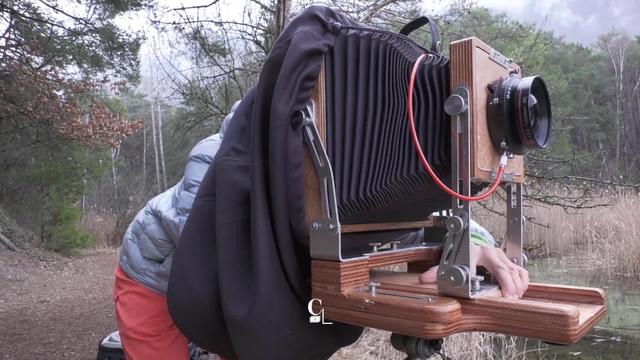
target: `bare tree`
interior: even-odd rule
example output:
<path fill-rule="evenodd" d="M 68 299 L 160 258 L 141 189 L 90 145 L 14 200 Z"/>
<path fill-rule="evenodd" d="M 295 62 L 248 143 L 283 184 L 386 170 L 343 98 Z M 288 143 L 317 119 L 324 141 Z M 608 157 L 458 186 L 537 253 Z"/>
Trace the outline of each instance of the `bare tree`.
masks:
<path fill-rule="evenodd" d="M 622 99 L 624 91 L 625 65 L 626 53 L 629 41 L 625 36 L 615 34 L 605 43 L 605 48 L 613 67 L 615 83 L 615 124 L 616 132 L 615 151 L 617 172 L 620 173 L 621 167 L 621 146 L 623 139 L 624 124 L 622 119 L 623 115 L 623 108 Z"/>
<path fill-rule="evenodd" d="M 118 191 L 117 172 L 117 168 L 116 163 L 119 156 L 120 150 L 120 146 L 116 146 L 118 147 L 111 148 L 111 163 L 112 177 L 113 189 L 114 199 L 117 204 L 118 198 Z"/>
<path fill-rule="evenodd" d="M 160 178 L 160 171 L 159 154 L 157 141 L 155 113 L 154 104 L 153 100 L 150 104 L 151 108 L 151 117 L 152 135 L 154 151 L 155 166 L 156 178 L 156 186 L 158 193 L 163 191 Z"/>
<path fill-rule="evenodd" d="M 161 165 L 162 181 L 162 189 L 163 191 L 167 189 L 167 182 L 166 167 L 164 146 L 163 139 L 162 114 L 162 106 L 157 95 L 155 99 L 158 115 L 157 113 L 158 127 L 158 137 L 160 160 Z"/>
<path fill-rule="evenodd" d="M 146 163 L 147 141 L 147 137 L 146 120 L 142 120 L 144 121 L 143 126 L 143 144 L 142 165 L 142 191 L 144 192 L 146 189 Z"/>
<path fill-rule="evenodd" d="M 181 46 L 188 57 L 189 66 L 177 65 L 185 61 L 171 61 L 168 56 L 155 49 L 158 62 L 163 68 L 176 93 L 192 111 L 189 117 L 183 121 L 183 131 L 190 131 L 203 125 L 213 123 L 215 128 L 218 121 L 226 115 L 230 106 L 245 94 L 248 89 L 256 83 L 263 63 L 277 38 L 293 15 L 300 12 L 313 2 L 304 0 L 295 2 L 290 0 L 246 0 L 240 19 L 226 17 L 219 2 L 215 1 L 201 6 L 180 7 L 169 10 L 165 17 L 160 17 L 153 20 L 154 24 L 161 28 L 169 27 L 178 33 L 174 48 Z M 371 1 L 335 0 L 323 2 L 366 23 L 374 23 L 378 26 L 399 28 L 413 16 L 420 12 L 420 2 L 416 0 L 375 0 Z M 184 48 L 185 38 L 189 47 Z"/>

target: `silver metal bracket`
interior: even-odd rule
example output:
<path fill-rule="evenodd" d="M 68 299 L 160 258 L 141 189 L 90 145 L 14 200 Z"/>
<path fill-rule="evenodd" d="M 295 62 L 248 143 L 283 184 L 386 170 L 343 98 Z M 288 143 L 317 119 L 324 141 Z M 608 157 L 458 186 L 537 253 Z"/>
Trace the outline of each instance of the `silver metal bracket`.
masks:
<path fill-rule="evenodd" d="M 452 213 L 447 222 L 447 235 L 438 272 L 438 290 L 439 294 L 468 298 L 473 298 L 477 297 L 487 290 L 498 287 L 496 283 L 485 281 L 484 277 L 476 275 L 476 270 L 471 261 L 471 246 L 469 228 L 469 220 L 471 216 L 471 210 L 469 202 L 452 197 Z M 455 88 L 452 94 L 445 102 L 445 111 L 452 116 L 451 135 L 452 189 L 458 193 L 469 196 L 471 192 L 471 117 L 468 106 L 469 98 L 469 89 L 463 85 Z M 523 253 L 523 228 L 522 183 L 513 183 L 515 176 L 505 177 L 501 180 L 506 181 L 507 203 L 507 232 L 506 253 L 508 258 L 514 263 L 522 267 L 526 267 L 526 258 Z"/>
<path fill-rule="evenodd" d="M 501 182 L 505 183 L 508 182 L 515 182 L 516 180 L 516 174 L 511 172 L 507 173 L 505 172 L 502 177 Z M 494 181 L 497 179 L 497 173 L 493 168 L 491 171 L 491 180 Z"/>
<path fill-rule="evenodd" d="M 506 197 L 507 207 L 507 231 L 506 254 L 509 259 L 514 263 L 522 267 L 526 267 L 526 258 L 523 253 L 523 228 L 524 222 L 522 202 L 522 192 L 523 188 L 521 183 L 515 183 L 506 185 L 507 199 Z"/>
<path fill-rule="evenodd" d="M 487 290 L 495 288 L 496 284 L 485 281 L 483 277 L 476 275 L 476 270 L 471 261 L 471 245 L 469 227 L 469 221 L 471 214 L 470 203 L 452 197 L 452 215 L 447 221 L 447 233 L 442 255 L 439 266 L 437 282 L 439 294 L 467 298 L 475 298 Z M 471 196 L 471 117 L 468 106 L 470 96 L 468 86 L 457 86 L 445 103 L 445 111 L 452 117 L 451 132 L 452 190 L 467 196 Z"/>
<path fill-rule="evenodd" d="M 303 112 L 304 119 L 303 138 L 313 162 L 319 178 L 321 204 L 322 206 L 322 217 L 314 221 L 310 226 L 310 254 L 312 259 L 334 260 L 343 261 L 341 250 L 341 235 L 334 181 L 333 173 L 330 162 L 317 129 L 314 122 L 314 103 L 311 101 Z"/>

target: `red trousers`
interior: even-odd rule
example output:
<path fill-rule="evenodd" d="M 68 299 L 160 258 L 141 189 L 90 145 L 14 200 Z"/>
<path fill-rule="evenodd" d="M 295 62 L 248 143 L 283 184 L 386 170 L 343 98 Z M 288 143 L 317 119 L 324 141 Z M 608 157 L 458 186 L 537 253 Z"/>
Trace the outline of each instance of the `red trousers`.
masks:
<path fill-rule="evenodd" d="M 150 359 L 159 360 L 189 360 L 188 339 L 178 330 L 169 313 L 165 296 L 151 290 L 132 279 L 118 266 L 115 273 L 114 296 L 116 315 L 121 339 L 127 360 L 146 360 Z"/>

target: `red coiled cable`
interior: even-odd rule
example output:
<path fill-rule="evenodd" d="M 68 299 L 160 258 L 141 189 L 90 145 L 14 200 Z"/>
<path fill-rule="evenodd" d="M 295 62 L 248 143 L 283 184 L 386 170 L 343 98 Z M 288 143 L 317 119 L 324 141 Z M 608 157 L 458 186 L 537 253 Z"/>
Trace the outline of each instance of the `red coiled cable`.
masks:
<path fill-rule="evenodd" d="M 451 189 L 441 181 L 432 169 L 425 156 L 421 147 L 417 134 L 414 121 L 413 106 L 413 96 L 415 79 L 420 64 L 427 54 L 423 54 L 415 61 L 409 82 L 407 99 L 408 105 L 408 115 L 411 134 L 416 151 L 425 169 L 433 180 L 443 191 L 456 198 L 463 201 L 481 201 L 491 196 L 497 189 L 504 174 L 506 163 L 506 154 L 502 155 L 501 161 L 496 182 L 485 192 L 483 194 L 476 196 L 468 196 L 457 193 Z"/>

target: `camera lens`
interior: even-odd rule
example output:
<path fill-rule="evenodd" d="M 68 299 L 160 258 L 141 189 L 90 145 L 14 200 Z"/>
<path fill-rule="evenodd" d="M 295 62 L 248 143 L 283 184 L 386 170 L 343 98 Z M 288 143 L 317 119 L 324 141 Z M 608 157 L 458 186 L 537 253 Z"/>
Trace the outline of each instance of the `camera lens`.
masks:
<path fill-rule="evenodd" d="M 505 145 L 509 152 L 520 155 L 524 154 L 527 150 L 542 149 L 546 148 L 549 144 L 551 132 L 551 107 L 548 92 L 543 79 L 539 76 L 534 76 L 523 78 L 517 74 L 513 74 L 506 78 L 500 79 L 489 85 L 490 92 L 487 109 L 487 117 L 491 139 L 497 150 L 501 152 Z"/>

